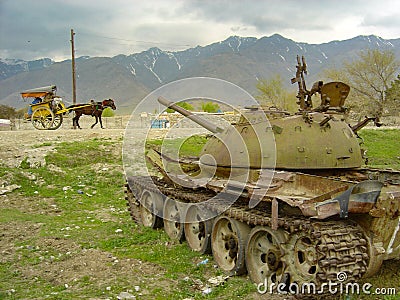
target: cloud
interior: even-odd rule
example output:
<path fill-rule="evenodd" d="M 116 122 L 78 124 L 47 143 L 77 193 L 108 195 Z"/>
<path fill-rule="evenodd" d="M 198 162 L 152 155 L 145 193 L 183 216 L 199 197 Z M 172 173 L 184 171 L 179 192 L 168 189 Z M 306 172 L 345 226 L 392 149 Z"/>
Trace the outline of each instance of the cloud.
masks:
<path fill-rule="evenodd" d="M 371 14 L 367 14 L 364 18 L 362 22 L 362 26 L 383 28 L 394 29 L 399 30 L 400 22 L 400 10 L 393 12 L 389 14 L 381 15 L 378 13 Z"/>
<path fill-rule="evenodd" d="M 303 1 L 299 9 L 299 1 L 206 1 L 206 6 L 203 1 L 186 1 L 182 9 L 183 13 L 190 12 L 205 21 L 210 20 L 217 23 L 229 23 L 244 24 L 252 26 L 258 31 L 262 32 L 266 30 L 271 30 L 291 28 L 303 28 L 326 27 L 327 20 L 317 12 L 320 5 L 320 1 Z"/>
<path fill-rule="evenodd" d="M 182 14 L 189 12 L 205 22 L 229 23 L 234 32 L 241 28 L 245 28 L 257 36 L 278 33 L 298 41 L 321 43 L 335 39 L 344 39 L 353 37 L 360 34 L 374 34 L 385 33 L 390 38 L 398 37 L 398 33 L 388 28 L 399 29 L 400 17 L 390 16 L 394 12 L 400 12 L 400 4 L 394 0 L 386 1 L 384 6 L 381 2 L 356 0 L 350 1 L 327 1 L 311 0 L 303 1 L 291 0 L 281 1 L 277 0 L 261 1 L 234 1 L 230 0 L 198 1 L 185 1 L 185 3 L 181 8 Z M 374 32 L 368 32 L 373 24 L 376 28 Z M 356 27 L 345 27 L 340 24 L 351 24 Z"/>

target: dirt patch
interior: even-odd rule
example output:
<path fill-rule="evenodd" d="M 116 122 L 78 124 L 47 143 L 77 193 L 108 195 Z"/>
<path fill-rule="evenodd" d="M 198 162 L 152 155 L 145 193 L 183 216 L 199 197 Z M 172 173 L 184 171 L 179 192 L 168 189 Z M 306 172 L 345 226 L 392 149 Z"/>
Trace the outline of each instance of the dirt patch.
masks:
<path fill-rule="evenodd" d="M 95 249 L 82 249 L 77 245 L 67 240 L 56 240 L 46 239 L 42 241 L 43 251 L 36 252 L 39 257 L 40 263 L 22 267 L 19 268 L 22 275 L 29 280 L 44 280 L 56 286 L 63 286 L 72 291 L 79 291 L 88 285 L 94 284 L 98 287 L 104 287 L 104 290 L 111 290 L 111 286 L 120 285 L 140 286 L 139 290 L 143 294 L 149 294 L 148 288 L 157 283 L 164 275 L 164 270 L 159 266 L 134 259 L 118 259 L 109 253 Z M 54 251 L 50 254 L 46 249 L 51 249 Z M 167 286 L 174 284 L 169 281 Z"/>
<path fill-rule="evenodd" d="M 23 244 L 28 242 L 33 236 L 37 235 L 41 228 L 43 224 L 39 223 L 12 221 L 13 222 L 0 223 L 0 241 L 1 239 L 0 248 L 0 262 L 5 263 L 14 260 L 17 249 L 19 249 L 18 244 Z"/>
<path fill-rule="evenodd" d="M 124 135 L 124 129 L 105 129 L 83 130 L 62 129 L 54 131 L 48 130 L 43 131 L 35 130 L 7 131 L 0 131 L 0 164 L 4 166 L 13 167 L 18 167 L 24 161 L 30 164 L 30 167 L 35 167 L 43 166 L 45 163 L 44 158 L 49 152 L 54 151 L 55 146 L 59 143 L 64 142 L 83 141 L 96 138 L 100 139 L 121 140 Z M 115 150 L 120 155 L 120 149 Z"/>
<path fill-rule="evenodd" d="M 118 217 L 115 215 L 111 214 L 111 210 L 115 210 L 114 208 L 111 208 L 107 209 L 100 209 L 92 211 L 87 211 L 88 216 L 90 216 L 91 220 L 96 219 L 97 219 L 104 223 L 111 222 L 118 222 Z"/>
<path fill-rule="evenodd" d="M 95 163 L 97 164 L 92 164 L 90 167 L 91 169 L 100 175 L 103 174 L 108 173 L 112 171 L 113 172 L 117 171 L 122 173 L 123 171 L 123 169 L 121 165 L 116 165 L 101 163 Z"/>
<path fill-rule="evenodd" d="M 61 209 L 58 207 L 53 198 L 39 197 L 25 197 L 18 195 L 14 194 L 11 196 L 6 194 L 1 196 L 0 208 L 12 209 L 16 209 L 23 213 L 35 214 L 50 215 L 57 215 L 61 213 Z"/>

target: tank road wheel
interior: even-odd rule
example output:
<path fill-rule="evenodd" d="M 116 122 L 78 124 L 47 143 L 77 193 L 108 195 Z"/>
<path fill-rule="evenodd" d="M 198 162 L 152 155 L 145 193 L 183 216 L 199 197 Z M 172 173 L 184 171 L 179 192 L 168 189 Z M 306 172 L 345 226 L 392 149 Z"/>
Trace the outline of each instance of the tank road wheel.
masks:
<path fill-rule="evenodd" d="M 382 265 L 383 261 L 383 256 L 378 254 L 380 254 L 375 247 L 372 242 L 372 240 L 369 236 L 365 235 L 363 236 L 365 239 L 367 244 L 368 252 L 368 257 L 369 259 L 366 271 L 362 276 L 365 277 L 370 277 L 376 274 L 380 269 Z"/>
<path fill-rule="evenodd" d="M 213 256 L 219 267 L 230 275 L 240 275 L 246 273 L 245 256 L 245 248 L 247 243 L 247 239 L 251 228 L 246 224 L 225 216 L 221 216 L 216 219 L 213 227 L 211 240 Z"/>
<path fill-rule="evenodd" d="M 268 284 L 277 283 L 280 281 L 283 274 L 283 262 L 281 261 L 284 251 L 281 245 L 286 241 L 285 233 L 282 229 L 274 230 L 268 227 L 263 226 L 259 226 L 252 229 L 248 240 L 246 252 L 246 264 L 250 279 L 257 284 L 267 282 Z"/>
<path fill-rule="evenodd" d="M 163 224 L 162 218 L 158 216 L 158 212 L 157 207 L 158 207 L 157 198 L 153 193 L 145 190 L 142 194 L 140 202 L 140 216 L 141 222 L 145 227 L 149 227 L 154 229 L 157 228 L 161 228 Z"/>
<path fill-rule="evenodd" d="M 164 215 L 163 213 L 164 221 L 164 229 L 167 234 L 172 240 L 181 242 L 185 239 L 184 230 L 184 223 L 185 213 L 182 206 L 180 203 L 171 198 L 167 198 L 164 205 Z"/>
<path fill-rule="evenodd" d="M 53 124 L 54 120 L 54 114 L 50 108 L 43 106 L 34 110 L 31 117 L 31 121 L 33 125 L 36 129 L 42 130 L 46 130 L 51 128 Z"/>
<path fill-rule="evenodd" d="M 285 279 L 291 282 L 289 283 L 298 282 L 317 283 L 317 274 L 320 270 L 318 264 L 319 260 L 316 242 L 311 239 L 306 233 L 296 232 L 291 235 L 288 241 L 283 247 L 285 248 L 285 254 L 282 259 L 286 266 L 285 273 L 288 273 L 289 277 Z"/>
<path fill-rule="evenodd" d="M 213 220 L 207 217 L 207 210 L 200 209 L 198 205 L 193 205 L 189 207 L 187 212 L 184 227 L 186 239 L 189 246 L 192 250 L 197 251 L 203 254 L 211 253 L 211 234 L 212 230 Z"/>
<path fill-rule="evenodd" d="M 63 116 L 60 114 L 56 114 L 54 117 L 53 123 L 52 125 L 49 129 L 51 130 L 55 130 L 59 128 L 62 124 L 63 120 Z"/>

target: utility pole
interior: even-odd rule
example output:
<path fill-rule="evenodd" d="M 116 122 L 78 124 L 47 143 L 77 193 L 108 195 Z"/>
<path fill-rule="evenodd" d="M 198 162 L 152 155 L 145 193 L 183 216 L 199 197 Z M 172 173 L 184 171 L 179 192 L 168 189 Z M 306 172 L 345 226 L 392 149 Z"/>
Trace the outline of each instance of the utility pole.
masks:
<path fill-rule="evenodd" d="M 76 81 L 75 64 L 75 57 L 74 40 L 74 36 L 75 34 L 72 28 L 71 30 L 71 42 L 72 60 L 72 88 L 73 104 L 76 104 Z"/>
<path fill-rule="evenodd" d="M 72 28 L 71 30 L 71 38 L 70 43 L 71 41 L 72 62 L 72 96 L 73 104 L 76 104 L 76 82 L 75 65 L 75 55 L 74 40 L 74 36 L 75 34 Z M 74 129 L 76 129 L 76 125 L 74 123 L 73 128 Z"/>

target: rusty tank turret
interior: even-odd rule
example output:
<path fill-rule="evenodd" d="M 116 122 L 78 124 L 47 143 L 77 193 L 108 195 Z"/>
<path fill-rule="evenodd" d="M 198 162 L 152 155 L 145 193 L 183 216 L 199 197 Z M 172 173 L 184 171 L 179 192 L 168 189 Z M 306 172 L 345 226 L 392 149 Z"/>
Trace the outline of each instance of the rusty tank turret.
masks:
<path fill-rule="evenodd" d="M 338 274 L 346 274 L 348 282 L 377 273 L 384 259 L 400 259 L 400 171 L 380 170 L 363 167 L 365 161 L 357 132 L 371 120 L 380 125 L 378 118 L 368 118 L 352 126 L 346 122 L 345 102 L 351 88 L 346 84 L 341 82 L 324 83 L 318 80 L 308 91 L 303 76 L 306 71 L 305 61 L 298 58 L 297 72 L 291 83 L 298 83 L 299 91 L 297 97 L 299 111 L 293 114 L 275 109 L 266 110 L 260 107 L 250 107 L 245 109 L 237 123 L 227 126 L 218 125 L 182 108 L 162 97 L 158 99 L 160 103 L 180 113 L 210 131 L 212 135 L 204 147 L 198 159 L 174 159 L 154 150 L 148 152 L 148 159 L 163 174 L 162 179 L 147 177 L 127 177 L 127 198 L 130 211 L 135 221 L 154 228 L 164 225 L 165 230 L 172 239 L 180 241 L 186 240 L 190 248 L 203 253 L 211 253 L 219 267 L 231 276 L 248 272 L 251 280 L 257 284 L 284 284 L 287 288 L 290 284 L 312 283 L 319 288 L 329 281 L 337 281 Z M 314 107 L 312 98 L 320 94 L 318 106 Z"/>

